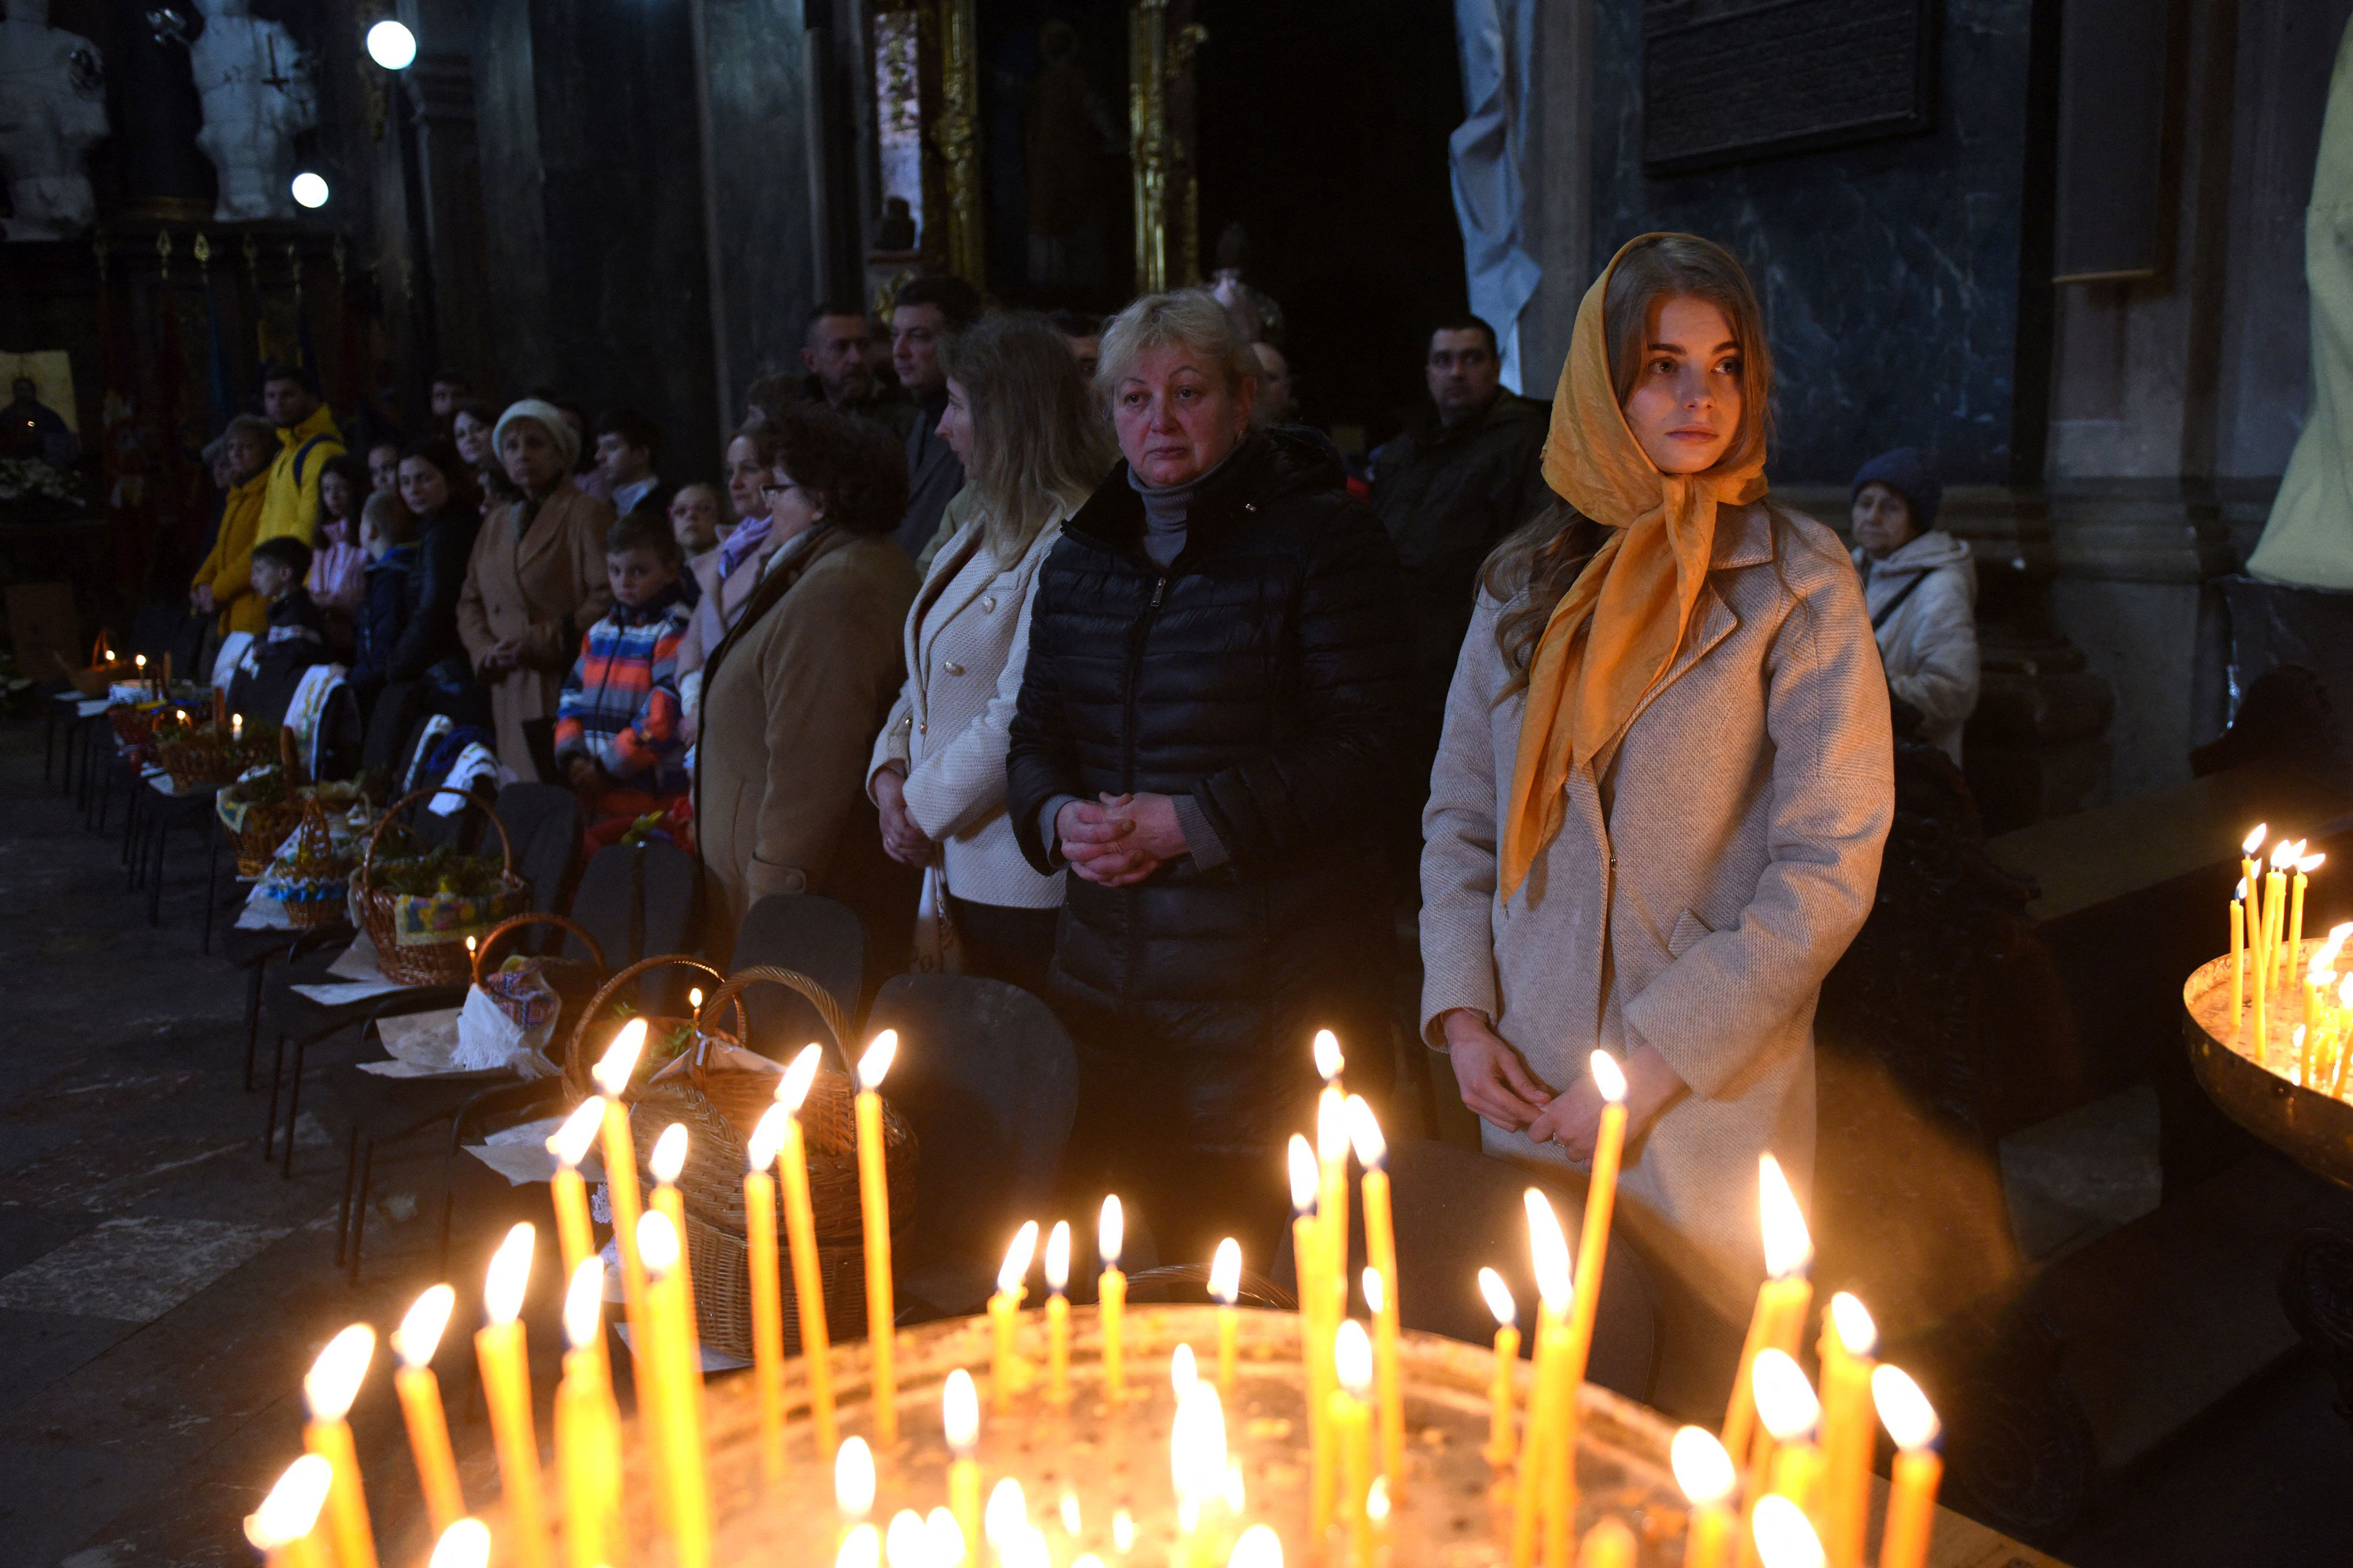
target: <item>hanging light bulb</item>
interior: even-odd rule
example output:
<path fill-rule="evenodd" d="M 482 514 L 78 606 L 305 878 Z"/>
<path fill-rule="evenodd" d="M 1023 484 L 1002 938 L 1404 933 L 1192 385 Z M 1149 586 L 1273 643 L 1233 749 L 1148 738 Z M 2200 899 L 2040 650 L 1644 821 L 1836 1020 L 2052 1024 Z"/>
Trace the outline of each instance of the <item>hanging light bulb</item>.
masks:
<path fill-rule="evenodd" d="M 417 52 L 417 40 L 412 31 L 399 20 L 387 18 L 373 24 L 364 36 L 365 47 L 371 58 L 379 66 L 387 70 L 397 71 L 406 69 L 412 64 Z"/>
<path fill-rule="evenodd" d="M 330 188 L 326 180 L 315 172 L 302 171 L 295 175 L 290 184 L 290 194 L 298 204 L 307 209 L 316 209 L 324 205 L 330 197 Z"/>

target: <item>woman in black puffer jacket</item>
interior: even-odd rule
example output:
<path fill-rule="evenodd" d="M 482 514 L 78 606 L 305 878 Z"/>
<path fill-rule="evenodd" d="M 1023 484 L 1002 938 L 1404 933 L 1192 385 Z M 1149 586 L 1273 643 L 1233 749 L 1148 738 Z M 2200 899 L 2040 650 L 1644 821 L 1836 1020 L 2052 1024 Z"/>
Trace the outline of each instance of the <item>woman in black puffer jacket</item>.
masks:
<path fill-rule="evenodd" d="M 1401 573 L 1386 533 L 1324 450 L 1279 431 L 1250 433 L 1257 362 L 1213 298 L 1197 292 L 1145 297 L 1106 328 L 1099 377 L 1126 460 L 1072 519 L 1041 570 L 1008 761 L 1008 805 L 1025 852 L 1040 871 L 1071 868 L 1050 984 L 1082 1051 L 1082 1107 L 1070 1173 L 1076 1199 L 1114 1188 L 1144 1209 L 1167 1258 L 1202 1261 L 1219 1235 L 1239 1234 L 1263 1260 L 1286 1213 L 1282 1147 L 1291 1132 L 1314 1130 L 1313 1033 L 1330 1026 L 1351 1049 L 1351 1089 L 1381 1089 L 1390 1057 L 1387 1000 L 1393 945 L 1382 843 L 1409 740 L 1411 642 Z"/>

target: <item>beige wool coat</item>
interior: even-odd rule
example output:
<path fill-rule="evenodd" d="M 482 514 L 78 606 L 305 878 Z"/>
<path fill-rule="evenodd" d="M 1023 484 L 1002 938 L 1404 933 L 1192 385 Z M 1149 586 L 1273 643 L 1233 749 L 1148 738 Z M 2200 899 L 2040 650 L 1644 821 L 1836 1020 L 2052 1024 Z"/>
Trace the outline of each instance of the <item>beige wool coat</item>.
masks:
<path fill-rule="evenodd" d="M 1456 1006 L 1481 1010 L 1556 1092 L 1585 1072 L 1591 1050 L 1655 1047 L 1690 1088 L 1626 1152 L 1618 1213 L 1633 1236 L 1728 1319 L 1742 1321 L 1763 1268 L 1757 1195 L 1758 1154 L 1774 1152 L 1802 1194 L 1810 1182 L 1815 1128 L 1812 1023 L 1820 984 L 1862 923 L 1874 898 L 1881 852 L 1894 811 L 1892 731 L 1883 678 L 1858 581 L 1837 539 L 1816 522 L 1758 504 L 1719 511 L 1711 571 L 1683 647 L 1636 716 L 1602 778 L 1583 768 L 1569 781 L 1567 821 L 1508 904 L 1498 898 L 1497 842 L 1519 741 L 1524 696 L 1502 697 L 1507 673 L 1493 634 L 1500 605 L 1482 592 L 1457 665 L 1424 821 L 1422 938 L 1424 1038 L 1443 1048 L 1436 1019 Z M 1560 1148 L 1482 1124 L 1488 1152 L 1525 1162 L 1567 1163 Z"/>
<path fill-rule="evenodd" d="M 736 625 L 706 660 L 695 781 L 697 836 L 727 943 L 752 902 L 772 893 L 817 893 L 850 904 L 867 921 L 869 962 L 896 964 L 913 921 L 917 878 L 882 854 L 878 815 L 863 791 L 870 748 L 901 686 L 901 627 L 919 585 L 913 563 L 886 536 L 864 537 L 825 527 L 797 550 L 784 549 Z"/>
<path fill-rule="evenodd" d="M 982 542 L 985 519 L 976 516 L 939 552 L 906 622 L 902 652 L 909 673 L 869 760 L 869 794 L 875 775 L 893 763 L 905 773 L 904 799 L 916 825 L 940 847 L 944 884 L 952 895 L 974 902 L 1029 909 L 1057 909 L 1063 900 L 1064 872 L 1043 878 L 1031 868 L 1017 842 L 1005 805 L 1009 731 L 1028 660 L 1028 631 L 1039 567 L 1059 537 L 1067 508 L 1061 508 L 1017 561 L 1000 567 Z"/>
<path fill-rule="evenodd" d="M 525 781 L 538 778 L 523 728 L 527 721 L 554 718 L 563 680 L 579 654 L 582 636 L 611 605 L 604 541 L 616 518 L 609 503 L 581 492 L 566 478 L 541 506 L 522 538 L 516 535 L 521 501 L 511 501 L 494 510 L 479 529 L 458 608 L 459 637 L 477 672 L 490 649 L 500 641 L 521 637 L 523 647 L 521 665 L 489 682 L 499 759 Z"/>

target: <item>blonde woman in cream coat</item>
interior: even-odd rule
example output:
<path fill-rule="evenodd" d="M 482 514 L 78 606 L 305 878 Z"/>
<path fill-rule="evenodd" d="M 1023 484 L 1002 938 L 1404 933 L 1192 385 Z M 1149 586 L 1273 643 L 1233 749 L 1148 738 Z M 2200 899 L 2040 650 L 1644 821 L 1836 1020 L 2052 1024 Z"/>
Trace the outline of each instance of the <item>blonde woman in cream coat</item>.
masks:
<path fill-rule="evenodd" d="M 1020 851 L 1005 809 L 1008 737 L 1028 658 L 1028 626 L 1038 571 L 1063 525 L 1110 468 L 1111 451 L 1063 339 L 1038 317 L 993 313 L 941 348 L 949 400 L 939 428 L 971 479 L 947 510 L 954 531 L 935 555 L 903 631 L 907 680 L 874 748 L 868 788 L 880 812 L 884 850 L 902 864 L 938 868 L 965 970 L 1043 994 L 1065 874 L 1038 875 Z"/>

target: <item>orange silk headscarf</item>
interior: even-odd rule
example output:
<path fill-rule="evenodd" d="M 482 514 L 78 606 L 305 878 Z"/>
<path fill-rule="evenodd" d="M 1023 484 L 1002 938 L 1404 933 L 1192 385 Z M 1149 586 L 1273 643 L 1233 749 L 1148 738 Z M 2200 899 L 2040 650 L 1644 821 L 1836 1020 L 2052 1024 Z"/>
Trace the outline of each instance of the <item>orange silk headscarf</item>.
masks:
<path fill-rule="evenodd" d="M 1609 279 L 1627 253 L 1659 236 L 1642 236 L 1622 247 L 1580 303 L 1543 456 L 1543 475 L 1555 492 L 1611 533 L 1553 610 L 1531 660 L 1521 732 L 1501 845 L 1501 891 L 1510 899 L 1564 823 L 1566 782 L 1581 767 L 1599 772 L 1644 700 L 1671 666 L 1688 631 L 1711 559 L 1718 502 L 1746 506 L 1767 493 L 1762 442 L 1733 462 L 1693 475 L 1663 474 L 1644 453 L 1625 420 L 1615 389 L 1604 307 Z"/>

